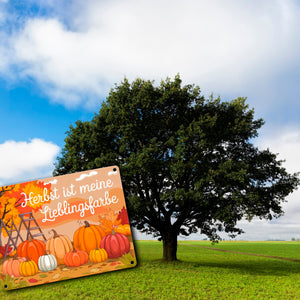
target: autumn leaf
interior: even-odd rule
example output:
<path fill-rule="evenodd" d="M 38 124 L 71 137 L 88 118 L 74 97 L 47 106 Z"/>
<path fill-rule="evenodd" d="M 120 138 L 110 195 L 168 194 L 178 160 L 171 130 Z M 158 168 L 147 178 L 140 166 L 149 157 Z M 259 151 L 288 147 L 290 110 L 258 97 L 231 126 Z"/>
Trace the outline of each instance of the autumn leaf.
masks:
<path fill-rule="evenodd" d="M 117 221 L 118 215 L 118 214 L 110 208 L 109 208 L 107 213 L 105 213 L 107 219 L 111 221 L 113 225 L 117 226 L 117 225 L 121 224 Z"/>
<path fill-rule="evenodd" d="M 50 199 L 45 201 L 45 197 L 50 196 L 51 190 L 51 184 L 45 184 L 41 181 L 32 181 L 25 183 L 2 187 L 0 195 L 0 219 L 9 231 L 12 227 L 12 220 L 16 226 L 17 225 L 20 224 L 21 220 L 19 214 L 32 211 L 32 210 L 36 211 L 46 202 L 52 201 Z M 35 201 L 27 201 L 26 206 L 22 206 L 25 200 L 25 195 L 35 197 Z M 2 232 L 4 237 L 7 237 L 7 233 L 4 227 L 2 227 Z"/>
<path fill-rule="evenodd" d="M 121 258 L 120 256 L 120 260 L 124 265 L 117 267 L 120 268 L 126 268 L 135 266 L 137 263 L 135 256 L 134 258 L 130 253 L 126 253 L 128 254 L 124 254 Z"/>
<path fill-rule="evenodd" d="M 121 222 L 122 225 L 129 224 L 129 221 L 127 211 L 125 207 L 123 205 L 123 207 L 119 213 L 117 219 L 122 221 Z"/>
<path fill-rule="evenodd" d="M 106 234 L 109 234 L 113 231 L 111 230 L 117 227 L 117 226 L 121 224 L 121 220 L 117 220 L 118 216 L 119 215 L 115 212 L 110 208 L 109 208 L 105 214 L 104 212 L 104 217 L 100 216 L 99 217 L 100 227 L 104 230 Z"/>
<path fill-rule="evenodd" d="M 27 202 L 27 206 L 29 206 L 33 208 L 34 210 L 35 211 L 39 209 L 44 203 L 52 201 L 50 199 L 50 198 L 47 200 L 43 198 L 45 198 L 44 195 L 45 193 L 45 196 L 50 196 L 50 192 L 51 192 L 50 188 L 46 188 L 52 185 L 46 185 L 42 182 L 33 181 L 33 182 L 26 183 L 28 184 L 24 187 L 23 191 L 26 195 L 30 195 L 30 192 L 33 197 L 37 197 L 42 199 L 45 201 L 41 201 Z"/>
<path fill-rule="evenodd" d="M 13 189 L 5 193 L 6 196 L 13 199 L 13 198 L 17 199 L 18 202 L 21 203 L 24 201 L 25 195 L 22 194 L 23 190 L 27 183 L 22 183 L 24 184 L 18 184 L 14 185 Z"/>
<path fill-rule="evenodd" d="M 6 249 L 7 247 L 7 252 L 8 256 L 12 251 L 13 249 L 10 245 L 8 248 L 6 243 L 5 246 L 0 246 L 0 252 L 4 257 Z"/>
<path fill-rule="evenodd" d="M 0 199 L 1 206 L 0 209 L 0 218 L 9 230 L 11 227 L 11 221 L 14 220 L 14 222 L 17 226 L 20 223 L 19 212 L 17 208 L 15 206 L 16 198 L 11 198 L 5 195 L 4 193 Z M 7 233 L 5 229 L 3 227 L 2 230 L 4 237 L 7 237 Z"/>
<path fill-rule="evenodd" d="M 99 216 L 100 227 L 103 229 L 106 235 L 110 234 L 112 232 L 113 226 L 112 222 L 108 220 L 104 217 Z"/>
<path fill-rule="evenodd" d="M 11 289 L 16 288 L 16 285 L 13 278 L 11 278 L 7 273 L 5 277 L 1 282 L 1 287 L 4 289 L 10 290 Z"/>

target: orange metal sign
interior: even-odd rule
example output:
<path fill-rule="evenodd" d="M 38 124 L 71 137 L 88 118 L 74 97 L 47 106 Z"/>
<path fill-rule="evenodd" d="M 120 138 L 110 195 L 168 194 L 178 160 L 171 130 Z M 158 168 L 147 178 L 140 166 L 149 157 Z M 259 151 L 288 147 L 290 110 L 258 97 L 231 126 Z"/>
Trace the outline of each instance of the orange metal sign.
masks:
<path fill-rule="evenodd" d="M 0 228 L 1 234 L 0 243 L 1 285 L 4 290 L 14 289 L 100 273 L 121 269 L 134 267 L 136 263 L 136 257 L 126 207 L 120 174 L 117 166 L 103 168 L 1 187 L 0 192 Z"/>

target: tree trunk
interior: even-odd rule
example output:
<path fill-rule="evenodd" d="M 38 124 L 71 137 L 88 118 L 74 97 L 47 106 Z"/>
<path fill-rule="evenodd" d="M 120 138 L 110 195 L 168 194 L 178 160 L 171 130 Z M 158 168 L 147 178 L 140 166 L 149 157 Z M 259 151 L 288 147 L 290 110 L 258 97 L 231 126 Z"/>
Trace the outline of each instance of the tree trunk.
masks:
<path fill-rule="evenodd" d="M 177 234 L 171 232 L 167 232 L 163 237 L 162 242 L 163 240 L 163 259 L 168 261 L 172 261 L 177 260 Z"/>

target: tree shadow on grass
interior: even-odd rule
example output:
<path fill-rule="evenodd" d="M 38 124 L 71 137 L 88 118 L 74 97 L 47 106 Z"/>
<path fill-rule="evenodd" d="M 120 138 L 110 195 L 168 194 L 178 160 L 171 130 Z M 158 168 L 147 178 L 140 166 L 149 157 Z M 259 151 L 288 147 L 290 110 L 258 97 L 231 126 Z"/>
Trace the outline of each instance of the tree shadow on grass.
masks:
<path fill-rule="evenodd" d="M 193 247 L 190 248 L 184 247 L 184 250 L 178 251 L 178 256 L 179 260 L 170 262 L 162 259 L 161 258 L 162 253 L 154 251 L 150 253 L 146 250 L 147 255 L 141 253 L 139 246 L 137 250 L 138 264 L 142 267 L 146 265 L 151 268 L 160 268 L 163 272 L 164 268 L 166 271 L 174 269 L 185 269 L 196 272 L 201 272 L 201 268 L 209 268 L 220 269 L 224 271 L 231 270 L 242 275 L 283 276 L 288 276 L 294 274 L 300 274 L 300 262 L 287 261 L 274 258 L 270 258 L 236 253 L 229 253 L 202 249 L 198 251 Z M 160 258 L 153 258 L 156 257 L 160 256 Z"/>
<path fill-rule="evenodd" d="M 202 268 L 219 268 L 223 270 L 230 269 L 235 271 L 233 272 L 243 275 L 284 276 L 288 276 L 292 274 L 300 274 L 300 260 L 289 261 L 289 258 L 283 258 L 272 256 L 265 257 L 262 255 L 250 253 L 245 253 L 225 250 L 219 251 L 212 251 L 213 249 L 203 249 L 204 247 L 199 252 L 193 247 L 194 249 L 184 247 L 184 253 L 178 256 L 183 260 L 178 261 L 178 265 L 184 265 L 192 270 L 199 270 Z"/>
<path fill-rule="evenodd" d="M 216 261 L 208 259 L 201 261 L 194 261 L 178 260 L 173 262 L 169 262 L 161 260 L 152 261 L 157 264 L 160 264 L 163 269 L 164 264 L 167 268 L 168 265 L 179 269 L 183 268 L 188 269 L 191 271 L 201 271 L 201 268 L 211 268 L 222 269 L 223 271 L 230 270 L 234 270 L 234 272 L 239 274 L 244 275 L 283 276 L 288 276 L 294 274 L 300 274 L 300 262 L 294 262 L 282 261 L 274 259 L 258 258 L 246 258 L 241 257 L 240 260 L 227 260 L 225 257 L 223 261 Z"/>
<path fill-rule="evenodd" d="M 300 264 L 296 263 L 280 261 L 275 262 L 269 259 L 264 259 L 260 261 L 257 260 L 253 261 L 247 260 L 241 262 L 235 261 L 213 262 L 214 261 L 194 262 L 185 262 L 188 264 L 194 269 L 198 269 L 204 267 L 214 268 L 229 269 L 234 270 L 235 273 L 239 273 L 242 275 L 249 275 L 278 276 L 288 276 L 294 274 L 300 274 Z"/>

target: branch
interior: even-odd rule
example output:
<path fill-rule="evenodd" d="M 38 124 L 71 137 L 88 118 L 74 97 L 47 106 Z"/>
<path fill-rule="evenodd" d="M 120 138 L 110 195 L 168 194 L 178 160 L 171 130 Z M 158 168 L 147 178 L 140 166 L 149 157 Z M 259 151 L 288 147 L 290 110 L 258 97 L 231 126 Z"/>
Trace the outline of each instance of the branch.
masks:
<path fill-rule="evenodd" d="M 149 191 L 147 194 L 147 188 L 145 185 L 145 180 L 139 178 L 138 173 L 136 176 L 136 180 L 135 184 L 137 185 L 138 189 L 138 193 L 141 198 L 145 203 L 145 207 L 147 202 L 150 203 L 150 205 L 146 205 L 149 210 L 150 214 L 149 219 L 154 219 L 153 225 L 154 224 L 157 226 L 150 225 L 153 226 L 154 228 L 158 227 L 159 232 L 163 226 L 161 225 L 163 225 L 160 218 L 157 218 L 157 213 L 154 208 L 151 204 L 151 199 L 150 198 Z M 141 181 L 143 181 L 144 187 L 145 187 L 146 195 L 144 195 L 143 190 L 141 185 Z"/>
<path fill-rule="evenodd" d="M 11 227 L 12 226 L 7 224 L 12 220 L 10 219 L 6 222 L 5 226 L 11 228 Z"/>
<path fill-rule="evenodd" d="M 5 203 L 3 214 L 1 218 L 3 220 L 5 216 L 5 215 L 11 210 L 7 211 L 6 210 L 8 203 L 7 201 L 6 204 Z"/>
<path fill-rule="evenodd" d="M 17 204 L 23 197 L 22 195 L 15 203 Z"/>
<path fill-rule="evenodd" d="M 184 222 L 188 223 L 188 219 L 192 219 L 198 212 L 193 211 L 193 210 L 190 205 L 190 203 L 185 200 L 185 203 L 182 209 L 181 208 L 181 212 L 177 219 L 174 223 L 173 226 L 175 229 L 175 230 L 179 230 L 180 228 L 184 223 Z"/>
<path fill-rule="evenodd" d="M 5 193 L 14 189 L 14 186 L 10 186 L 10 188 L 7 187 L 9 186 L 5 186 L 1 188 L 0 193 L 0 197 Z"/>
<path fill-rule="evenodd" d="M 18 203 L 23 197 L 22 195 L 15 203 L 15 207 L 20 207 L 18 206 L 22 205 L 23 202 L 19 203 Z M 17 205 L 16 206 L 16 204 L 17 204 Z"/>
<path fill-rule="evenodd" d="M 152 189 L 154 196 L 154 200 L 155 200 L 158 207 L 159 211 L 161 211 L 164 216 L 165 216 L 166 220 L 170 221 L 170 212 L 166 210 L 161 201 L 160 197 L 160 193 L 159 188 L 156 181 L 154 179 L 153 180 L 154 176 L 152 176 L 152 185 L 154 186 L 153 191 Z"/>

